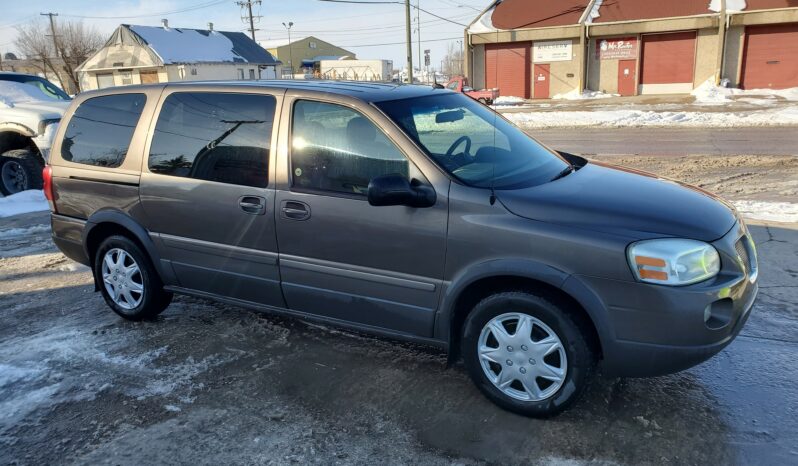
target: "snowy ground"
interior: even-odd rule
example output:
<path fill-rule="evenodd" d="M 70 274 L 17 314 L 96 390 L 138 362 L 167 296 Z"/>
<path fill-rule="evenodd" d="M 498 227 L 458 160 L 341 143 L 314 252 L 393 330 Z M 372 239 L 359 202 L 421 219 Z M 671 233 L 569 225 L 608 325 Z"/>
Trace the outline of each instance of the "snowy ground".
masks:
<path fill-rule="evenodd" d="M 589 127 L 659 127 L 718 128 L 780 126 L 798 126 L 798 88 L 783 90 L 744 90 L 723 88 L 706 83 L 694 91 L 691 97 L 683 97 L 621 98 L 599 92 L 571 93 L 556 96 L 550 102 L 521 101 L 512 97 L 502 97 L 503 104 L 495 107 L 509 119 L 524 128 Z"/>

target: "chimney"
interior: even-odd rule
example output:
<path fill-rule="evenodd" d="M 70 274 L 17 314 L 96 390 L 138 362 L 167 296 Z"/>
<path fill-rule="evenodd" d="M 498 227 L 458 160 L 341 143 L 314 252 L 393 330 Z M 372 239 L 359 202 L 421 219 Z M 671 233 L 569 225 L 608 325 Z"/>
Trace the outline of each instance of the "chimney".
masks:
<path fill-rule="evenodd" d="M 163 29 L 168 30 L 169 28 L 168 23 L 168 19 L 161 19 L 161 21 Z"/>
<path fill-rule="evenodd" d="M 213 32 L 213 24 L 212 22 L 208 22 L 207 25 L 209 31 Z"/>

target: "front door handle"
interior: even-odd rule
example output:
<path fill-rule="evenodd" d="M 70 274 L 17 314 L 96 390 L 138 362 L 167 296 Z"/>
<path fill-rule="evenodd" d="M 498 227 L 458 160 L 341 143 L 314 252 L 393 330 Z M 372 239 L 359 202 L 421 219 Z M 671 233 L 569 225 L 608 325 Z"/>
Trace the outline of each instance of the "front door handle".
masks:
<path fill-rule="evenodd" d="M 239 207 L 245 212 L 249 214 L 256 215 L 263 215 L 265 212 L 265 199 L 261 197 L 257 196 L 244 196 L 239 199 Z"/>
<path fill-rule="evenodd" d="M 305 203 L 297 201 L 282 201 L 281 206 L 281 214 L 284 218 L 294 220 L 307 220 L 310 216 L 310 207 Z"/>

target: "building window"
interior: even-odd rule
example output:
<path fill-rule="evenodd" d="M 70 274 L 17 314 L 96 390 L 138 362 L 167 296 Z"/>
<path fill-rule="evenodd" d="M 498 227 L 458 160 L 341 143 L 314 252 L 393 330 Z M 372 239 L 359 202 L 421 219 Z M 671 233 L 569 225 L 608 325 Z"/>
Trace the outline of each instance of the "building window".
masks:
<path fill-rule="evenodd" d="M 244 78 L 244 69 L 237 69 L 238 77 L 239 80 L 243 80 Z"/>
<path fill-rule="evenodd" d="M 309 42 L 309 48 L 314 49 L 318 48 L 317 47 L 317 46 L 316 42 Z"/>
<path fill-rule="evenodd" d="M 153 173 L 231 184 L 263 188 L 268 185 L 268 162 L 270 150 L 273 120 L 276 104 L 275 97 L 267 95 L 230 94 L 222 93 L 173 93 L 167 97 L 157 121 L 149 155 L 148 166 Z"/>
<path fill-rule="evenodd" d="M 121 94 L 91 98 L 81 104 L 70 119 L 62 142 L 61 153 L 63 159 L 70 162 L 103 167 L 117 167 L 121 165 L 127 153 L 131 138 L 139 120 L 146 98 L 145 94 Z"/>
<path fill-rule="evenodd" d="M 191 68 L 191 75 L 196 76 L 198 73 L 197 68 Z"/>
<path fill-rule="evenodd" d="M 131 85 L 132 83 L 132 72 L 129 70 L 120 70 L 120 74 L 122 83 L 122 85 Z"/>
<path fill-rule="evenodd" d="M 104 73 L 98 74 L 96 76 L 98 88 L 102 89 L 115 86 L 114 77 L 113 73 Z"/>
<path fill-rule="evenodd" d="M 255 70 L 253 69 L 249 69 L 249 79 L 251 80 L 255 80 L 256 78 L 255 74 Z"/>

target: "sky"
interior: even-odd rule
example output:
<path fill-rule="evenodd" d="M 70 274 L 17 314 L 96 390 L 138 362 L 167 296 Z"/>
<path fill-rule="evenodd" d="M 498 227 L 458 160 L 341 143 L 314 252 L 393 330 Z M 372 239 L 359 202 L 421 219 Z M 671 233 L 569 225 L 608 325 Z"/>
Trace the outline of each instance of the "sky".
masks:
<path fill-rule="evenodd" d="M 361 59 L 392 59 L 396 68 L 403 67 L 406 60 L 405 43 L 405 10 L 402 4 L 358 4 L 335 3 L 316 0 L 262 0 L 261 5 L 255 5 L 253 13 L 261 16 L 256 26 L 256 40 L 283 39 L 289 37 L 282 23 L 294 22 L 291 34 L 293 40 L 310 35 L 352 51 Z M 17 52 L 13 43 L 16 36 L 16 26 L 32 21 L 47 21 L 40 13 L 53 12 L 59 15 L 55 20 L 81 20 L 87 25 L 96 27 L 103 36 L 108 36 L 120 23 L 159 26 L 162 17 L 168 19 L 170 27 L 180 27 L 205 29 L 208 22 L 213 22 L 215 30 L 244 31 L 249 27 L 242 20 L 242 9 L 232 0 L 0 0 L 0 53 Z M 421 11 L 421 49 L 431 49 L 431 65 L 437 67 L 445 54 L 447 45 L 462 40 L 464 27 L 478 15 L 479 11 L 489 4 L 490 0 L 410 0 L 414 5 L 419 1 L 421 8 L 462 25 L 444 21 Z M 414 64 L 418 68 L 418 47 L 416 29 L 416 13 L 414 9 L 413 16 L 413 44 Z"/>

